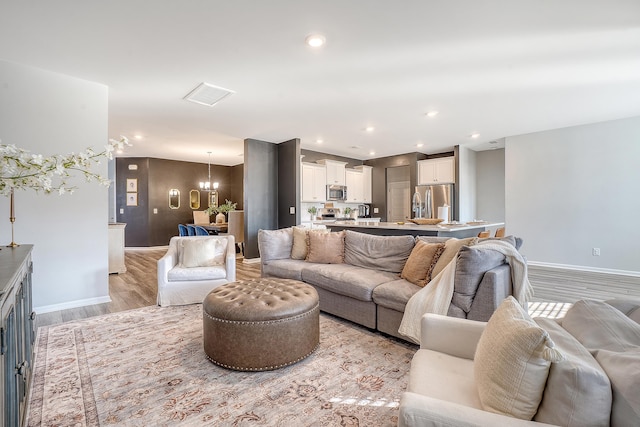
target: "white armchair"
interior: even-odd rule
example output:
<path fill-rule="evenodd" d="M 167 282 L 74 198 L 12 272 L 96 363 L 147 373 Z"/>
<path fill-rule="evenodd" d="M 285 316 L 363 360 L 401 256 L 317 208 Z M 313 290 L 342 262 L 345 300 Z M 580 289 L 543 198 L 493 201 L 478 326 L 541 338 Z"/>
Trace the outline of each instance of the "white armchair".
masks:
<path fill-rule="evenodd" d="M 399 414 L 399 427 L 457 426 L 548 426 L 548 424 L 523 420 L 485 411 L 482 408 L 474 380 L 473 361 L 475 350 L 486 323 L 451 317 L 432 314 L 426 314 L 421 321 L 421 347 L 416 353 L 412 361 L 407 390 L 401 398 Z"/>
<path fill-rule="evenodd" d="M 236 273 L 235 244 L 233 236 L 176 236 L 171 238 L 168 251 L 157 263 L 158 291 L 157 303 L 161 306 L 180 305 L 196 303 L 201 303 L 209 292 L 219 286 L 236 280 Z M 193 260 L 193 252 L 199 248 L 205 248 L 209 253 L 205 254 L 201 252 L 195 254 L 198 259 Z M 186 260 L 185 255 L 190 258 Z"/>

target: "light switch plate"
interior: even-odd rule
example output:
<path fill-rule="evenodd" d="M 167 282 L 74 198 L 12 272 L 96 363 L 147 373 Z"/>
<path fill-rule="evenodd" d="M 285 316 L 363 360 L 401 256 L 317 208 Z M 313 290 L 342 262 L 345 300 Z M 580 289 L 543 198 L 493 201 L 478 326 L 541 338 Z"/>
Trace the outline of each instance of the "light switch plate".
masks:
<path fill-rule="evenodd" d="M 124 214 L 124 209 L 122 208 L 120 208 L 120 214 Z"/>
<path fill-rule="evenodd" d="M 373 211 L 376 215 L 377 214 L 379 213 L 379 207 L 378 209 L 377 207 L 373 209 Z"/>
<path fill-rule="evenodd" d="M 154 208 L 153 211 L 154 214 L 157 214 L 158 213 L 158 209 L 156 208 Z"/>
<path fill-rule="evenodd" d="M 293 215 L 294 213 L 295 215 L 295 207 L 291 206 L 289 209 L 289 213 Z"/>

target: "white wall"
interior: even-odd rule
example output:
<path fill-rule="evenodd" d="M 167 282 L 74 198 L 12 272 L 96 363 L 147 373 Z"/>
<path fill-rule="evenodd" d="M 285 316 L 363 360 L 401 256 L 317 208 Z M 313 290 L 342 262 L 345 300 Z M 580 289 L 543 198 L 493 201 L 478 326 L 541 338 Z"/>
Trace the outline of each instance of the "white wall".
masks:
<path fill-rule="evenodd" d="M 640 272 L 640 226 L 637 221 L 640 216 L 640 117 L 625 119 L 506 138 L 505 154 L 506 222 L 510 233 L 523 237 L 524 243 L 522 250 L 532 262 L 570 265 L 598 269 Z M 593 247 L 601 249 L 601 257 L 592 256 Z"/>
<path fill-rule="evenodd" d="M 35 245 L 33 254 L 34 270 L 33 298 L 36 311 L 48 311 L 108 301 L 108 206 L 107 189 L 95 183 L 89 184 L 80 178 L 72 182 L 78 187 L 74 194 L 61 196 L 37 194 L 31 190 L 15 192 L 15 242 Z M 12 144 L 42 155 L 63 154 L 92 147 L 100 151 L 107 141 L 108 90 L 106 86 L 59 74 L 7 62 L 0 61 L 0 138 L 3 144 Z M 0 244 L 10 243 L 9 199 L 0 196 Z M 95 171 L 104 176 L 108 173 L 106 160 Z"/>
<path fill-rule="evenodd" d="M 505 222 L 505 149 L 479 151 L 476 155 L 476 214 L 477 218 L 494 222 Z"/>
<path fill-rule="evenodd" d="M 476 152 L 465 147 L 459 146 L 458 149 L 459 160 L 458 164 L 459 166 L 457 188 L 459 199 L 459 220 L 463 222 L 472 220 L 477 218 L 476 211 Z"/>

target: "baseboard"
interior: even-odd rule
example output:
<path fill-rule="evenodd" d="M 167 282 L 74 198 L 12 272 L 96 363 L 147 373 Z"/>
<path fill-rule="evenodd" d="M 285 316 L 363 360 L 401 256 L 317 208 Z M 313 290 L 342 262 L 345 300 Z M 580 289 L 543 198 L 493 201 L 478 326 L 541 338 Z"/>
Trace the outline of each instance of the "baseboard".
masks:
<path fill-rule="evenodd" d="M 166 246 L 162 246 L 142 247 L 125 247 L 125 251 L 145 251 L 164 250 L 168 250 L 169 246 L 167 244 Z"/>
<path fill-rule="evenodd" d="M 539 262 L 531 261 L 527 261 L 528 266 L 540 267 L 542 268 L 559 269 L 576 271 L 617 275 L 635 277 L 640 277 L 640 271 L 632 271 L 612 269 L 601 268 L 581 266 L 561 264 Z"/>
<path fill-rule="evenodd" d="M 259 257 L 257 258 L 253 258 L 249 259 L 245 258 L 243 259 L 243 263 L 249 264 L 253 264 L 260 263 L 261 259 Z"/>
<path fill-rule="evenodd" d="M 109 296 L 100 297 L 92 298 L 81 300 L 72 301 L 64 303 L 50 305 L 38 307 L 34 307 L 35 314 L 40 314 L 63 310 L 81 307 L 98 304 L 107 303 L 112 301 Z"/>

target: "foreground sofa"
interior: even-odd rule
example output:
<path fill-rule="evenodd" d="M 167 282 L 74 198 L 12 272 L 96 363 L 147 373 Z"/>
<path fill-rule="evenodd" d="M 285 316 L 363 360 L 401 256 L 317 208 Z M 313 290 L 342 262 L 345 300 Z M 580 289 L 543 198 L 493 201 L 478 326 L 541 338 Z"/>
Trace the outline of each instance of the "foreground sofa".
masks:
<path fill-rule="evenodd" d="M 300 280 L 314 286 L 319 294 L 321 310 L 373 329 L 404 339 L 398 332 L 407 301 L 421 288 L 399 277 L 418 239 L 429 243 L 446 242 L 447 238 L 435 237 L 391 236 L 378 236 L 346 230 L 344 237 L 344 263 L 317 263 L 295 258 L 294 234 L 301 231 L 292 227 L 277 230 L 259 230 L 258 237 L 262 276 L 286 278 Z M 462 246 L 459 253 L 453 298 L 447 315 L 454 317 L 486 321 L 504 298 L 512 294 L 511 271 L 502 254 L 485 252 Z M 511 235 L 505 239 L 516 246 L 516 239 Z"/>
<path fill-rule="evenodd" d="M 486 323 L 427 314 L 422 318 L 421 347 L 412 360 L 407 389 L 400 400 L 399 427 L 458 426 L 536 426 L 549 425 L 591 427 L 619 427 L 640 426 L 640 323 L 640 301 L 613 301 L 609 303 L 585 300 L 575 303 L 563 319 L 535 318 L 535 322 L 554 343 L 553 348 L 561 353 L 565 359 L 550 364 L 548 370 L 540 380 L 537 394 L 525 401 L 532 407 L 530 419 L 523 419 L 497 412 L 494 407 L 488 408 L 478 388 L 476 366 L 483 354 L 478 352 L 483 334 L 493 319 Z M 515 372 L 509 363 L 497 363 L 495 354 L 499 351 L 493 347 L 490 356 L 494 369 L 493 378 L 505 378 L 505 372 Z M 522 372 L 517 381 L 508 381 L 507 385 L 521 383 L 525 394 L 534 390 L 529 374 Z M 517 401 L 516 392 L 508 395 L 508 402 Z M 522 340 L 509 340 L 521 344 Z M 502 334 L 503 342 L 508 335 Z"/>

